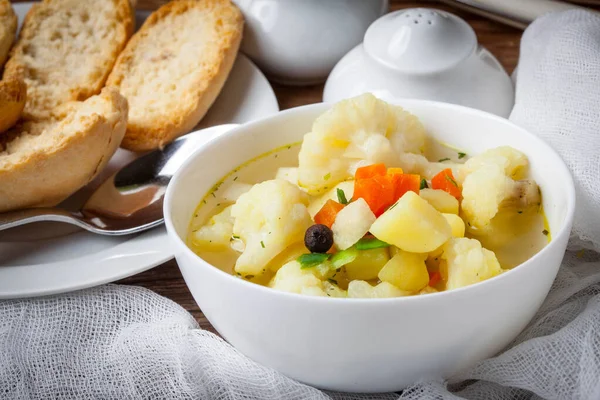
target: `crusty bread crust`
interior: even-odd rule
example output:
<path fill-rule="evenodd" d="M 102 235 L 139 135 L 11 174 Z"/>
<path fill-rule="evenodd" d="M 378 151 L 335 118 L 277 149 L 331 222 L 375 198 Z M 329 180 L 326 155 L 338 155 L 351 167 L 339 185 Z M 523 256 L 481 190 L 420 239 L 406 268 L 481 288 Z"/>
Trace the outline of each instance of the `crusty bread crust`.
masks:
<path fill-rule="evenodd" d="M 22 79 L 27 84 L 28 96 L 23 116 L 26 120 L 40 120 L 47 119 L 55 108 L 70 101 L 82 101 L 100 92 L 119 54 L 125 46 L 134 29 L 134 18 L 133 11 L 128 0 L 44 0 L 43 2 L 34 4 L 26 16 L 17 42 L 12 50 L 4 72 L 4 79 Z"/>
<path fill-rule="evenodd" d="M 171 2 L 161 7 L 149 17 L 139 31 L 135 34 L 119 57 L 116 64 L 107 81 L 107 86 L 117 87 L 122 94 L 128 98 L 130 109 L 128 127 L 121 147 L 136 151 L 143 151 L 162 147 L 177 137 L 190 131 L 204 116 L 220 92 L 234 63 L 242 37 L 243 27 L 243 16 L 237 7 L 229 0 L 182 0 Z"/>
<path fill-rule="evenodd" d="M 56 205 L 93 179 L 104 167 L 117 149 L 124 135 L 126 129 L 128 108 L 126 99 L 113 89 L 105 88 L 99 96 L 94 96 L 85 101 L 68 104 L 60 109 L 65 115 L 55 115 L 56 119 L 41 122 L 29 121 L 21 123 L 0 137 L 0 212 L 29 207 Z"/>
<path fill-rule="evenodd" d="M 6 60 L 11 47 L 15 39 L 18 23 L 17 17 L 12 8 L 9 0 L 0 0 L 0 72 Z"/>
<path fill-rule="evenodd" d="M 9 80 L 7 81 L 0 81 L 0 134 L 4 132 L 16 124 L 20 117 L 25 105 L 26 97 L 26 86 L 23 81 L 15 80 Z"/>

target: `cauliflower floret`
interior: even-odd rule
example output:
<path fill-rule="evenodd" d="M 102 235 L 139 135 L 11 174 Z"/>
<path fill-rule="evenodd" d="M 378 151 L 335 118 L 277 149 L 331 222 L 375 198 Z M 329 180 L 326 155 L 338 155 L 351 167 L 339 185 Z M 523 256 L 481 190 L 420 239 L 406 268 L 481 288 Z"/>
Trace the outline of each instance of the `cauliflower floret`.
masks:
<path fill-rule="evenodd" d="M 236 262 L 235 271 L 243 275 L 250 274 L 255 276 L 261 274 L 266 265 L 289 245 L 302 241 L 306 230 L 312 223 L 307 207 L 309 200 L 307 195 L 296 186 L 285 180 L 276 179 L 263 182 L 255 185 L 246 193 L 240 196 L 238 200 L 231 209 L 231 214 L 234 219 L 233 234 L 240 237 L 245 245 L 245 249 Z"/>
<path fill-rule="evenodd" d="M 515 181 L 514 178 L 522 178 L 526 171 L 528 164 L 526 156 L 520 152 L 512 148 L 506 146 L 489 150 L 469 160 L 460 170 L 458 175 L 462 180 L 463 187 L 462 192 L 463 200 L 461 205 L 466 220 L 470 227 L 477 229 L 485 229 L 502 208 L 514 208 L 521 211 L 531 206 L 538 206 L 541 201 L 539 189 L 536 183 L 530 180 L 523 180 Z"/>
<path fill-rule="evenodd" d="M 232 237 L 234 221 L 231 212 L 233 206 L 229 206 L 209 219 L 208 223 L 192 233 L 191 238 L 193 245 L 207 250 L 208 251 L 217 251 L 226 249 L 230 245 L 230 241 Z"/>
<path fill-rule="evenodd" d="M 463 184 L 462 194 L 463 198 L 462 203 L 462 210 L 467 221 L 473 228 L 482 228 L 488 225 L 493 217 L 497 214 L 500 204 L 504 199 L 513 181 L 505 175 L 503 169 L 496 165 L 484 165 L 472 173 L 468 174 Z"/>
<path fill-rule="evenodd" d="M 401 167 L 405 173 L 419 174 L 421 176 L 427 179 L 431 179 L 440 172 L 445 169 L 450 168 L 455 176 L 463 164 L 448 162 L 430 162 L 424 155 L 409 153 L 405 153 L 400 155 L 399 155 L 397 163 L 399 167 Z"/>
<path fill-rule="evenodd" d="M 310 194 L 317 194 L 351 177 L 358 163 L 384 163 L 389 166 L 396 166 L 398 155 L 406 152 L 421 153 L 425 146 L 426 132 L 417 118 L 400 107 L 388 104 L 369 93 L 357 97 L 339 102 L 315 121 L 311 132 L 305 135 L 299 155 L 299 168 L 298 173 L 300 186 L 306 188 Z"/>
<path fill-rule="evenodd" d="M 529 165 L 526 155 L 519 151 L 509 146 L 503 146 L 487 150 L 480 154 L 471 158 L 461 167 L 456 176 L 459 182 L 463 182 L 467 175 L 486 165 L 496 165 L 502 168 L 505 175 L 515 180 L 522 179 Z"/>
<path fill-rule="evenodd" d="M 302 269 L 300 263 L 294 259 L 280 268 L 269 284 L 271 288 L 282 291 L 307 295 L 326 296 L 325 289 L 323 285 L 323 281 L 314 275 L 313 268 Z"/>
<path fill-rule="evenodd" d="M 374 286 L 363 280 L 354 280 L 349 283 L 347 294 L 347 297 L 352 298 L 388 298 L 409 296 L 413 293 L 402 290 L 387 282 L 381 282 Z"/>
<path fill-rule="evenodd" d="M 442 257 L 445 263 L 442 273 L 447 279 L 446 289 L 451 290 L 486 280 L 502 273 L 503 271 L 494 253 L 482 247 L 481 243 L 475 239 L 461 238 L 452 238 L 444 246 Z"/>

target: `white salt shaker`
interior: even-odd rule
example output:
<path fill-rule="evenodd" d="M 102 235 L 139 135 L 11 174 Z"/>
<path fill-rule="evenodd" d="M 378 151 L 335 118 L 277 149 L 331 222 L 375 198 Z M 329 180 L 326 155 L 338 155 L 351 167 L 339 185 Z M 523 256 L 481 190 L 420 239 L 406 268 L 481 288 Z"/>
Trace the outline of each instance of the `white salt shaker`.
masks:
<path fill-rule="evenodd" d="M 478 45 L 476 36 L 469 24 L 455 15 L 439 10 L 423 8 L 415 8 L 402 10 L 385 15 L 373 23 L 366 32 L 363 43 L 357 46 L 339 61 L 326 82 L 323 99 L 327 102 L 334 102 L 366 92 L 371 92 L 384 99 L 407 98 L 434 100 L 473 107 L 505 117 L 509 115 L 514 103 L 514 88 L 511 79 L 495 57 L 486 49 Z"/>
<path fill-rule="evenodd" d="M 247 55 L 273 80 L 285 84 L 302 85 L 324 82 L 334 66 L 348 51 L 361 42 L 364 34 L 370 24 L 386 12 L 388 8 L 388 0 L 234 0 L 245 16 L 245 27 L 241 50 Z"/>

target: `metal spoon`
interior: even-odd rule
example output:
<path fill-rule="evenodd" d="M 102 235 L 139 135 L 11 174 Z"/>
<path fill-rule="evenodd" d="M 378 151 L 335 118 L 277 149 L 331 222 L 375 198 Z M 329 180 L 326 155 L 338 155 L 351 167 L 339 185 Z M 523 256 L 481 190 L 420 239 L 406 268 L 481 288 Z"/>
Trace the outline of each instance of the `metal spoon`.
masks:
<path fill-rule="evenodd" d="M 34 222 L 49 221 L 70 223 L 93 233 L 116 236 L 138 233 L 163 224 L 163 198 L 170 179 L 192 152 L 212 137 L 238 126 L 234 124 L 227 124 L 204 129 L 184 136 L 167 145 L 163 149 L 150 152 L 134 160 L 104 181 L 89 198 L 80 211 L 72 212 L 58 208 L 33 208 L 0 214 L 0 231 Z"/>

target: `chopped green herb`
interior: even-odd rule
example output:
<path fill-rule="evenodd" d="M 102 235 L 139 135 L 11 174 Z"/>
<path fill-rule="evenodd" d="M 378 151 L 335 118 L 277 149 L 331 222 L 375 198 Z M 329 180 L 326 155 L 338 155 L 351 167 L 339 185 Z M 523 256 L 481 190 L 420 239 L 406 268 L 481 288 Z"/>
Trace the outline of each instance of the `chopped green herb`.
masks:
<path fill-rule="evenodd" d="M 326 173 L 328 174 L 324 175 L 323 179 L 325 180 L 329 180 L 331 177 L 331 173 Z"/>
<path fill-rule="evenodd" d="M 218 203 L 217 202 L 216 207 L 219 207 L 221 204 L 222 203 Z"/>
<path fill-rule="evenodd" d="M 338 187 L 336 191 L 337 193 L 338 202 L 343 205 L 348 204 L 348 201 L 343 190 L 339 188 Z"/>
<path fill-rule="evenodd" d="M 330 283 L 335 284 L 337 285 L 338 283 L 337 281 L 331 278 L 328 279 L 328 280 Z"/>
<path fill-rule="evenodd" d="M 338 271 L 343 266 L 352 262 L 357 258 L 358 254 L 358 250 L 354 246 L 344 250 L 340 251 L 336 253 L 331 257 L 331 261 L 332 267 Z"/>
<path fill-rule="evenodd" d="M 458 159 L 462 159 L 462 158 L 466 157 L 467 154 L 462 152 L 458 152 Z"/>
<path fill-rule="evenodd" d="M 301 269 L 311 268 L 323 263 L 325 261 L 330 257 L 330 254 L 324 253 L 312 253 L 308 254 L 303 254 L 299 256 L 297 260 L 301 265 Z"/>
<path fill-rule="evenodd" d="M 250 279 L 254 278 L 254 275 L 246 275 L 245 277 L 246 279 Z"/>
<path fill-rule="evenodd" d="M 236 273 L 237 276 L 241 276 L 241 273 L 237 272 Z"/>
<path fill-rule="evenodd" d="M 420 190 L 425 189 L 429 188 L 428 187 L 427 181 L 424 177 L 423 179 L 422 177 L 420 185 Z"/>
<path fill-rule="evenodd" d="M 446 179 L 447 180 L 452 183 L 455 187 L 458 187 L 458 185 L 456 181 L 450 176 L 448 175 L 444 175 Z"/>
<path fill-rule="evenodd" d="M 441 163 L 442 162 L 448 161 L 451 159 L 449 158 L 441 158 L 443 159 L 440 159 L 437 161 Z"/>
<path fill-rule="evenodd" d="M 239 176 L 234 177 L 233 181 L 235 181 L 239 178 L 238 177 Z"/>
<path fill-rule="evenodd" d="M 542 231 L 543 234 L 547 236 L 549 233 L 549 231 L 545 229 Z"/>
<path fill-rule="evenodd" d="M 516 212 L 518 212 L 518 214 L 522 214 L 524 212 L 520 210 Z"/>
<path fill-rule="evenodd" d="M 396 208 L 397 202 L 393 204 L 387 209 L 389 210 L 393 209 L 395 206 Z"/>
<path fill-rule="evenodd" d="M 278 154 L 275 154 L 274 158 L 278 158 Z"/>
<path fill-rule="evenodd" d="M 216 197 L 216 196 L 214 192 L 211 192 L 211 194 L 215 199 Z"/>
<path fill-rule="evenodd" d="M 363 238 L 358 241 L 355 246 L 358 250 L 367 250 L 387 247 L 391 246 L 387 243 L 378 239 L 374 238 Z"/>
<path fill-rule="evenodd" d="M 288 150 L 291 149 L 292 146 L 291 145 L 287 147 Z"/>
<path fill-rule="evenodd" d="M 203 203 L 206 204 L 207 204 L 206 200 L 204 198 Z"/>
<path fill-rule="evenodd" d="M 232 238 L 235 239 L 240 239 L 240 236 L 234 235 L 232 235 Z"/>
<path fill-rule="evenodd" d="M 262 248 L 265 248 L 264 242 L 262 240 L 260 243 Z"/>

